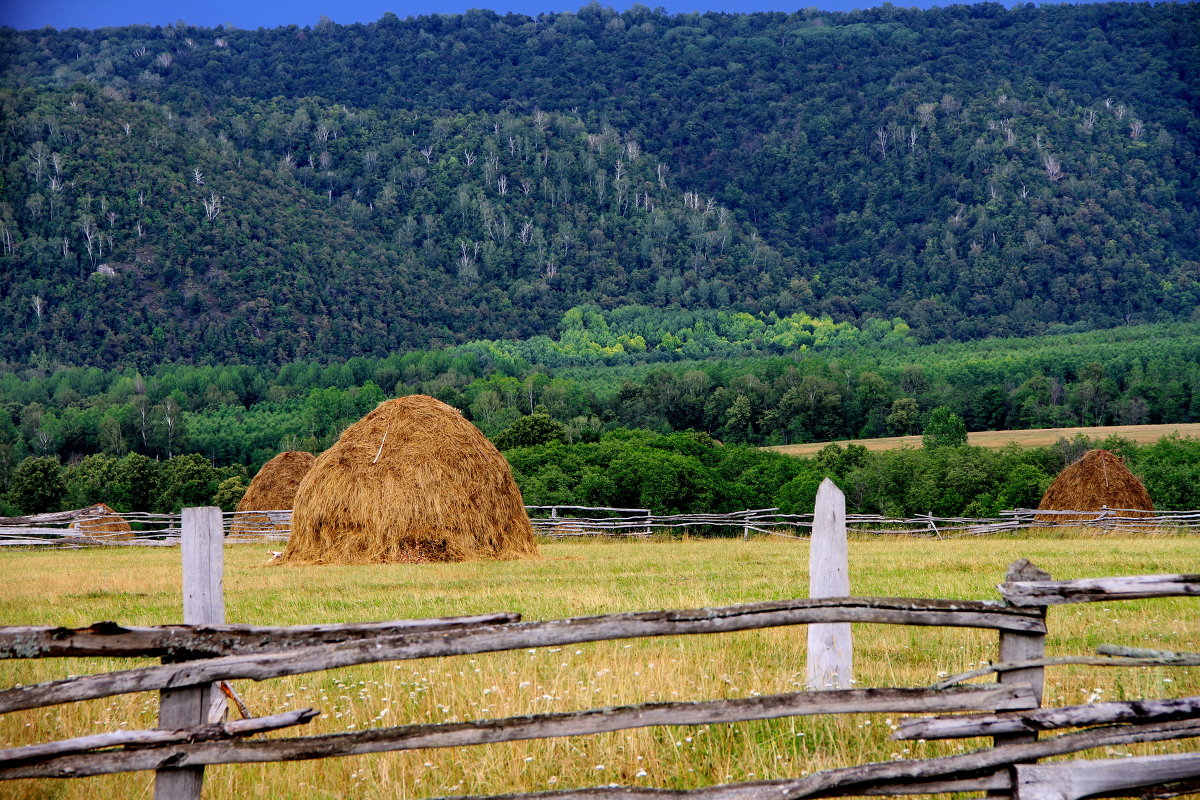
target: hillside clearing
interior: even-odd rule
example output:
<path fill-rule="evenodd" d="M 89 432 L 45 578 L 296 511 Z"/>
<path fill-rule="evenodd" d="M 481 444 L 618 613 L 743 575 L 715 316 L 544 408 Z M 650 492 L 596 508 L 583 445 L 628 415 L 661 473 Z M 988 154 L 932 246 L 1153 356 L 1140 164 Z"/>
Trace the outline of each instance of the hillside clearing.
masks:
<path fill-rule="evenodd" d="M 1072 439 L 1080 434 L 1096 441 L 1115 436 L 1141 444 L 1151 444 L 1172 435 L 1188 438 L 1200 438 L 1200 423 L 1175 423 L 1154 425 L 1051 428 L 1044 429 L 968 432 L 968 443 L 978 447 L 999 448 L 1012 444 L 1027 447 L 1038 447 L 1052 445 L 1060 439 Z M 916 435 L 862 440 L 835 440 L 838 445 L 857 444 L 872 450 L 882 451 L 922 447 L 922 436 Z M 762 449 L 798 456 L 814 456 L 831 442 L 817 442 L 763 447 Z"/>

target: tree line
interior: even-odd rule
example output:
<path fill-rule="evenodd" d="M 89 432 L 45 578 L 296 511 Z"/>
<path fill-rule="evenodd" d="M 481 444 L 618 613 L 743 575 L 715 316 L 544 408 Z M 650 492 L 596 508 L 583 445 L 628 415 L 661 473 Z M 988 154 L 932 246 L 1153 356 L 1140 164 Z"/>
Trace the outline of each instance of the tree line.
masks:
<path fill-rule="evenodd" d="M 918 514 L 990 517 L 1007 508 L 1035 508 L 1054 475 L 1089 449 L 1098 445 L 1118 453 L 1146 485 L 1158 510 L 1200 508 L 1200 441 L 1171 438 L 1143 447 L 1118 438 L 1095 442 L 1081 436 L 1048 447 L 987 449 L 965 445 L 965 427 L 957 437 L 953 414 L 944 409 L 945 426 L 928 425 L 924 447 L 894 451 L 870 451 L 860 445 L 828 445 L 814 458 L 799 458 L 737 444 L 723 444 L 704 433 L 690 431 L 666 434 L 621 428 L 605 432 L 594 441 L 568 442 L 565 427 L 541 413 L 525 416 L 497 436 L 527 504 L 648 508 L 659 514 L 719 512 L 776 507 L 787 513 L 811 513 L 818 484 L 831 476 L 846 493 L 848 511 L 906 518 Z M 241 465 L 216 469 L 204 455 L 187 454 L 160 461 L 131 452 L 120 458 L 96 453 L 64 467 L 55 456 L 28 457 L 14 467 L 0 495 L 0 516 L 80 508 L 102 501 L 118 511 L 178 512 L 181 507 L 213 504 L 232 511 L 248 487 L 247 470 Z"/>
<path fill-rule="evenodd" d="M 496 341 L 333 363 L 295 362 L 278 367 L 165 365 L 149 372 L 72 368 L 48 372 L 33 368 L 0 375 L 0 480 L 25 456 L 55 456 L 65 464 L 99 452 L 118 457 L 130 452 L 161 459 L 196 451 L 220 467 L 239 464 L 253 470 L 282 449 L 324 450 L 349 425 L 387 398 L 422 392 L 457 407 L 490 437 L 539 409 L 566 428 L 570 441 L 592 440 L 614 428 L 704 432 L 728 444 L 768 445 L 919 433 L 935 408 L 948 407 L 971 431 L 1185 422 L 1200 418 L 1200 329 L 1194 324 L 1130 327 L 1113 331 L 921 346 L 907 338 L 903 324 L 862 328 L 799 316 L 771 321 L 719 315 L 633 316 L 582 307 L 563 316 L 559 337 L 521 343 Z M 789 355 L 772 355 L 774 334 L 788 343 Z M 632 352 L 619 343 L 632 340 L 643 342 Z M 540 355 L 558 366 L 525 360 Z"/>

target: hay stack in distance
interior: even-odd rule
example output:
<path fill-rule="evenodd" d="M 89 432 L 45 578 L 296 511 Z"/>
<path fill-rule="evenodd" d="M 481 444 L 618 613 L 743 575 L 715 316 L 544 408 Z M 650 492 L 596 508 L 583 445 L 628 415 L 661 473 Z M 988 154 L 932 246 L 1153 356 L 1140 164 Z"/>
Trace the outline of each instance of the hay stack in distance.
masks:
<path fill-rule="evenodd" d="M 1154 509 L 1152 499 L 1142 483 L 1124 464 L 1120 458 L 1107 450 L 1091 450 L 1078 460 L 1064 469 L 1049 486 L 1039 505 L 1040 510 L 1099 512 L 1106 506 L 1111 509 L 1130 509 L 1134 511 L 1122 512 L 1122 516 L 1149 517 Z M 1083 520 L 1082 516 L 1077 518 L 1070 515 L 1038 514 L 1035 520 L 1065 524 Z"/>
<path fill-rule="evenodd" d="M 375 410 L 347 429 L 330 449 L 321 454 L 301 483 L 295 499 L 291 537 L 281 560 L 292 563 L 379 563 L 505 559 L 537 556 L 531 525 L 507 461 L 485 437 L 455 409 L 431 397 L 416 395 L 383 402 Z"/>
<path fill-rule="evenodd" d="M 127 521 L 110 507 L 103 503 L 99 503 L 83 510 L 85 517 L 69 524 L 69 528 L 73 531 L 77 531 L 82 535 L 105 539 L 133 539 L 134 535 L 131 527 Z"/>
<path fill-rule="evenodd" d="M 302 480 L 317 459 L 310 453 L 302 451 L 288 451 L 279 454 L 265 463 L 255 476 L 236 509 L 239 514 L 231 526 L 231 534 L 271 531 L 275 528 L 267 515 L 249 514 L 245 512 L 287 510 L 292 509 L 297 490 Z M 287 530 L 287 525 L 280 525 L 282 529 Z"/>

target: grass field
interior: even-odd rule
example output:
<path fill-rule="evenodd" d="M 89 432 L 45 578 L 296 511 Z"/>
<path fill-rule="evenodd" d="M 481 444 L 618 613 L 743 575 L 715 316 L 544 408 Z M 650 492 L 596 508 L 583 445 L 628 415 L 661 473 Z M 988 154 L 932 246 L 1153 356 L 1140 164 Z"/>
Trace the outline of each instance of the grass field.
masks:
<path fill-rule="evenodd" d="M 1081 434 L 1095 441 L 1115 436 L 1127 439 L 1140 444 L 1151 444 L 1173 434 L 1188 438 L 1200 438 L 1200 422 L 1172 424 L 1129 426 L 1116 426 L 973 432 L 968 433 L 968 443 L 979 447 L 998 448 L 1013 444 L 1029 447 L 1050 446 L 1062 438 L 1071 439 Z M 859 440 L 837 440 L 837 444 L 844 446 L 850 443 L 860 444 L 870 450 L 895 450 L 905 448 L 920 448 L 923 442 L 920 435 Z M 830 442 L 772 446 L 762 448 L 792 455 L 808 457 L 815 455 Z"/>
<path fill-rule="evenodd" d="M 807 581 L 807 543 L 774 539 L 547 543 L 537 561 L 342 567 L 265 567 L 262 546 L 228 547 L 225 584 L 228 621 L 263 625 L 359 621 L 511 610 L 535 619 L 657 608 L 683 608 L 805 596 Z M 961 752 L 981 742 L 897 743 L 886 738 L 895 719 L 882 715 L 635 730 L 604 735 L 270 765 L 218 766 L 207 770 L 205 797 L 326 798 L 389 798 L 539 790 L 613 783 L 680 788 L 785 776 L 868 761 Z M 256 715 L 312 706 L 323 711 L 306 732 L 334 732 L 413 722 L 438 722 L 667 700 L 740 697 L 802 689 L 805 633 L 796 627 L 746 633 L 636 640 L 374 665 L 254 683 L 243 681 L 235 686 Z M 1025 556 L 1060 578 L 1198 571 L 1200 540 L 1192 538 L 1079 538 L 851 541 L 851 577 L 854 594 L 991 599 L 1008 563 Z M 101 620 L 143 625 L 181 620 L 178 550 L 130 548 L 63 552 L 27 551 L 0 553 L 0 623 L 78 626 Z M 856 624 L 856 676 L 861 686 L 921 686 L 996 657 L 995 632 Z M 1056 607 L 1049 610 L 1049 655 L 1086 653 L 1102 642 L 1195 652 L 1200 644 L 1197 598 L 1181 598 Z M 9 746 L 117 729 L 154 727 L 157 697 L 144 694 L 0 716 L 0 741 Z M 1049 670 L 1045 703 L 1058 706 L 1096 699 L 1200 695 L 1200 669 L 1059 667 Z M 66 781 L 0 783 L 5 798 L 118 798 L 151 796 L 151 775 L 136 774 Z M 0 662 L 0 687 L 134 665 L 111 659 Z M 1093 753 L 1168 752 L 1195 747 L 1195 742 Z"/>

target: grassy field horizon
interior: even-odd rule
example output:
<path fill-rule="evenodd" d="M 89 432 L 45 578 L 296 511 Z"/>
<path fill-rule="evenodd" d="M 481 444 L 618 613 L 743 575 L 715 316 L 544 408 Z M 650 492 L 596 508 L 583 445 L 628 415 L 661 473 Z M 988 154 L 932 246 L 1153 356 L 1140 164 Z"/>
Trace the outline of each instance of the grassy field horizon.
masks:
<path fill-rule="evenodd" d="M 1023 430 L 987 431 L 968 432 L 968 443 L 977 447 L 1000 448 L 1012 444 L 1028 447 L 1048 446 L 1064 438 L 1069 440 L 1081 434 L 1095 440 L 1116 436 L 1141 444 L 1152 444 L 1171 435 L 1177 435 L 1183 438 L 1200 438 L 1200 423 L 1172 423 L 1165 424 L 1130 426 L 1071 427 Z M 882 451 L 922 447 L 922 435 L 861 439 L 844 439 L 822 442 L 767 446 L 760 449 L 798 456 L 813 456 L 831 442 L 843 446 L 851 443 L 861 445 L 870 450 Z"/>
<path fill-rule="evenodd" d="M 754 539 L 543 542 L 541 558 L 523 561 L 307 567 L 263 566 L 268 553 L 260 544 L 227 547 L 225 589 L 228 622 L 253 624 L 327 623 L 515 611 L 530 620 L 666 608 L 694 608 L 807 596 L 809 547 L 804 540 Z M 901 714 L 812 717 L 722 725 L 635 729 L 594 736 L 381 754 L 296 763 L 209 767 L 205 796 L 303 798 L 431 796 L 549 790 L 610 784 L 681 789 L 731 782 L 788 777 L 865 762 L 960 753 L 984 745 L 984 741 L 892 742 L 887 736 Z M 803 690 L 806 632 L 787 627 L 741 633 L 625 640 L 448 658 L 402 661 L 234 685 L 255 716 L 314 706 L 323 712 L 310 726 L 280 735 L 312 735 L 411 723 L 448 722 L 661 701 L 722 699 Z M 994 599 L 1008 563 L 1025 556 L 1058 578 L 1195 572 L 1197 539 L 1074 536 L 1059 538 L 976 538 L 953 540 L 855 538 L 850 544 L 850 584 L 855 595 Z M 0 558 L 0 620 L 5 624 L 83 626 L 102 619 L 135 626 L 180 621 L 179 551 L 172 548 L 113 548 L 80 551 L 10 550 Z M 859 686 L 929 686 L 943 673 L 963 672 L 997 656 L 995 631 L 855 624 L 856 678 Z M 1089 654 L 1101 643 L 1195 652 L 1198 642 L 1195 597 L 1075 605 L 1050 609 L 1047 655 Z M 157 695 L 146 693 L 0 715 L 0 740 L 14 746 L 120 729 L 154 728 Z M 1200 670 L 1185 668 L 1108 669 L 1059 666 L 1048 671 L 1045 703 L 1056 706 L 1106 699 L 1176 697 L 1200 694 Z M 15 800 L 52 797 L 71 800 L 150 795 L 151 774 L 138 773 L 76 780 L 7 782 L 0 793 Z M 0 687 L 153 663 L 99 658 L 0 661 Z M 1121 753 L 1179 752 L 1195 742 L 1115 748 Z"/>

